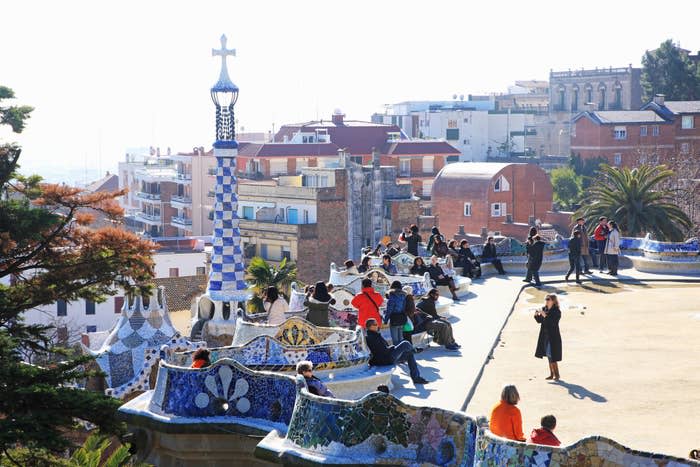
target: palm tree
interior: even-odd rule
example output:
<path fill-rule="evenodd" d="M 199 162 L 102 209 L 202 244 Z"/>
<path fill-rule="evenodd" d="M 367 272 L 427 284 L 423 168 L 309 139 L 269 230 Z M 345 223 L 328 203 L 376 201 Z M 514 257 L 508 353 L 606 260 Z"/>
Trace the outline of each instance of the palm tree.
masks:
<path fill-rule="evenodd" d="M 249 310 L 253 312 L 263 312 L 261 294 L 266 288 L 274 285 L 288 298 L 292 282 L 297 281 L 297 268 L 296 263 L 289 261 L 284 257 L 277 268 L 260 257 L 256 256 L 251 260 L 247 269 L 247 274 L 246 278 L 252 285 L 254 296 L 251 300 L 248 305 Z"/>
<path fill-rule="evenodd" d="M 688 216 L 672 202 L 671 192 L 658 188 L 662 182 L 673 176 L 674 172 L 663 165 L 659 166 L 643 165 L 633 169 L 612 167 L 603 163 L 599 169 L 599 174 L 595 182 L 588 188 L 581 207 L 575 215 L 594 219 L 603 216 L 616 220 L 622 233 L 632 236 L 640 236 L 646 233 L 650 233 L 659 240 L 672 241 L 682 241 L 693 224 Z"/>

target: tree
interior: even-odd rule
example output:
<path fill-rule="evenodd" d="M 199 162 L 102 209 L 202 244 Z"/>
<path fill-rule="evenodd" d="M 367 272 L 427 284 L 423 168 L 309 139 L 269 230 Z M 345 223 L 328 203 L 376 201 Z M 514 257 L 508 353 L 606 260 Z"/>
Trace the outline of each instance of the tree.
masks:
<path fill-rule="evenodd" d="M 263 311 L 261 294 L 268 286 L 276 286 L 284 294 L 288 296 L 291 284 L 297 280 L 297 267 L 295 262 L 288 262 L 286 257 L 282 259 L 279 266 L 275 267 L 260 257 L 256 256 L 251 261 L 247 269 L 247 275 L 246 279 L 253 284 L 253 290 L 255 294 L 248 307 L 250 311 L 259 312 Z"/>
<path fill-rule="evenodd" d="M 575 215 L 587 218 L 596 218 L 603 216 L 616 220 L 623 234 L 640 237 L 646 233 L 652 233 L 656 239 L 668 241 L 683 241 L 692 224 L 687 215 L 673 203 L 672 192 L 659 188 L 666 180 L 673 176 L 673 172 L 663 165 L 659 166 L 643 165 L 634 169 L 613 167 L 604 164 L 596 181 L 587 191 L 582 206 Z"/>
<path fill-rule="evenodd" d="M 690 61 L 687 52 L 674 44 L 670 38 L 660 44 L 657 49 L 645 52 L 642 58 L 642 72 L 641 79 L 646 100 L 651 100 L 655 94 L 664 94 L 668 100 L 695 100 L 700 98 L 700 77 L 697 65 Z"/>
<path fill-rule="evenodd" d="M 579 203 L 583 194 L 582 187 L 582 177 L 578 175 L 571 167 L 560 167 L 552 170 L 550 174 L 550 180 L 553 187 L 554 197 L 554 201 L 558 203 L 563 209 L 571 209 L 573 205 Z"/>
<path fill-rule="evenodd" d="M 600 165 L 606 163 L 608 160 L 603 157 L 588 158 L 584 159 L 578 154 L 572 154 L 569 161 L 569 165 L 580 178 L 581 182 L 581 186 L 583 190 L 587 189 L 595 178 L 599 170 Z"/>
<path fill-rule="evenodd" d="M 65 435 L 79 419 L 94 423 L 105 433 L 119 433 L 122 427 L 116 418 L 117 401 L 104 395 L 75 388 L 73 382 L 95 374 L 84 369 L 91 357 L 68 358 L 66 350 L 56 346 L 49 337 L 51 327 L 24 323 L 23 312 L 34 308 L 52 304 L 58 300 L 72 301 L 82 299 L 103 302 L 105 295 L 116 293 L 116 285 L 130 291 L 153 276 L 152 252 L 155 246 L 131 233 L 115 227 L 92 228 L 93 212 L 103 213 L 115 222 L 120 222 L 122 213 L 116 200 L 124 191 L 108 193 L 87 193 L 80 189 L 59 185 L 43 183 L 38 176 L 22 177 L 17 172 L 20 149 L 16 144 L 5 143 L 0 146 L 0 317 L 0 455 L 17 446 L 29 449 L 59 451 L 71 445 Z M 0 122 L 10 125 L 14 132 L 20 132 L 31 111 L 29 107 L 0 106 Z M 21 356 L 28 351 L 45 355 L 44 361 L 56 361 L 55 356 L 63 356 L 62 361 L 43 367 L 26 363 Z M 0 102 L 14 95 L 7 87 L 0 87 Z"/>

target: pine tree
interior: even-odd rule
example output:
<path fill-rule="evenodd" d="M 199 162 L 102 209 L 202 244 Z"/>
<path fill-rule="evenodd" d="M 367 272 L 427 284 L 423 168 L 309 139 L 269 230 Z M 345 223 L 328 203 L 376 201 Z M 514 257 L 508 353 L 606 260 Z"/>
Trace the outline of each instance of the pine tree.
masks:
<path fill-rule="evenodd" d="M 664 94 L 667 100 L 695 100 L 700 99 L 700 70 L 688 57 L 688 53 L 676 45 L 669 39 L 660 44 L 656 50 L 646 51 L 642 58 L 642 84 L 646 101 L 651 100 L 655 94 Z"/>

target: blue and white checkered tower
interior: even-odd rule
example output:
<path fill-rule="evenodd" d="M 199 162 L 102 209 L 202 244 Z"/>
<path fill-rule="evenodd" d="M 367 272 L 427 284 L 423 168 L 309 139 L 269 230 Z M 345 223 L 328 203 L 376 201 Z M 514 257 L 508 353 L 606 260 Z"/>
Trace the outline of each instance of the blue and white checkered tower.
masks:
<path fill-rule="evenodd" d="M 214 302 L 244 302 L 250 297 L 245 279 L 245 268 L 240 237 L 237 195 L 237 181 L 235 175 L 237 150 L 238 144 L 235 140 L 234 106 L 237 100 L 239 89 L 229 78 L 226 61 L 228 56 L 235 56 L 235 49 L 226 49 L 227 37 L 221 35 L 221 49 L 212 49 L 212 56 L 221 56 L 221 71 L 218 81 L 211 89 L 211 96 L 216 108 L 216 140 L 213 145 L 217 164 L 214 215 L 213 250 L 211 258 L 211 266 L 207 290 L 207 294 Z"/>

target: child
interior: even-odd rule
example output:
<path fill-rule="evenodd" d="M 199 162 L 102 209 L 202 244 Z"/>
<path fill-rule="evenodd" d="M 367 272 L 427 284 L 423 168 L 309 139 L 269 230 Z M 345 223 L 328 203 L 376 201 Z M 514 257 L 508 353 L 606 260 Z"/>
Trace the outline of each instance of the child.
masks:
<path fill-rule="evenodd" d="M 560 446 L 560 442 L 553 432 L 556 426 L 556 418 L 552 415 L 547 415 L 541 418 L 541 428 L 537 429 L 533 429 L 528 442 L 543 445 L 556 446 Z"/>

